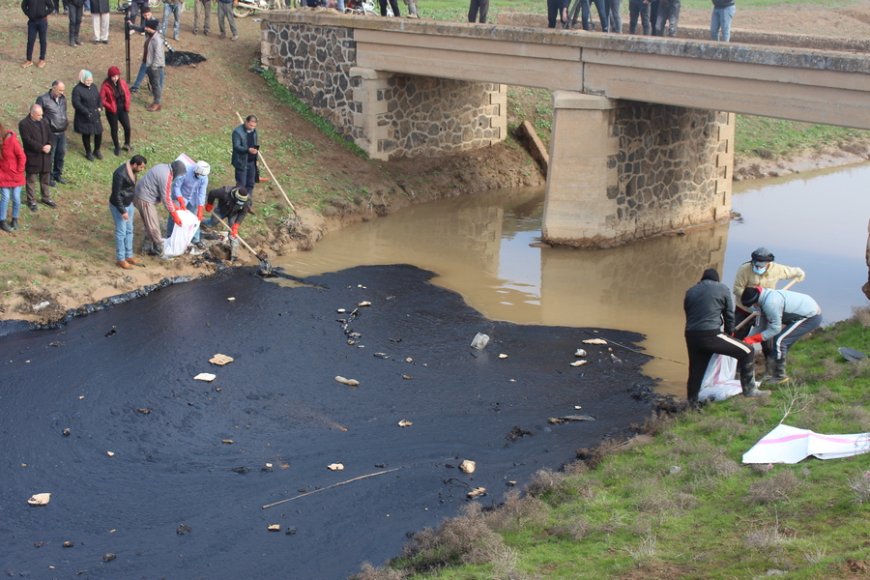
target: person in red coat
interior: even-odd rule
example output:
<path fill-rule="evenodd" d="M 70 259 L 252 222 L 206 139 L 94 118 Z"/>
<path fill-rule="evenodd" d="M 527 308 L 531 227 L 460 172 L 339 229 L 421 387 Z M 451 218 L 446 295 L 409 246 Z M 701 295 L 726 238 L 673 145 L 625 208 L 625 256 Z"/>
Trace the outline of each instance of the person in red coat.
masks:
<path fill-rule="evenodd" d="M 107 77 L 103 82 L 100 91 L 100 98 L 109 123 L 114 147 L 114 152 L 116 156 L 120 155 L 121 149 L 128 152 L 132 150 L 131 143 L 131 129 L 129 117 L 129 111 L 131 99 L 128 85 L 121 77 L 121 70 L 115 66 L 108 68 Z M 119 121 L 124 130 L 124 147 L 119 147 L 118 130 Z"/>
<path fill-rule="evenodd" d="M 25 183 L 25 171 L 26 157 L 23 149 L 14 132 L 8 129 L 0 121 L 0 163 L 0 231 L 11 232 L 17 228 L 21 197 L 21 190 Z M 10 196 L 13 202 L 11 227 L 6 220 Z"/>

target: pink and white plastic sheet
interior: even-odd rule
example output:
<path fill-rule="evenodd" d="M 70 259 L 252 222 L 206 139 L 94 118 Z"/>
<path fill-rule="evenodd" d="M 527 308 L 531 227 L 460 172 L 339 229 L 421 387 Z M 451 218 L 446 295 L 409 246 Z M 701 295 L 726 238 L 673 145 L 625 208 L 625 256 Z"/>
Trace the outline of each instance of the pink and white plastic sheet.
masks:
<path fill-rule="evenodd" d="M 757 443 L 744 455 L 742 460 L 744 464 L 771 463 L 795 464 L 810 456 L 820 459 L 843 458 L 870 452 L 870 433 L 825 435 L 816 433 L 810 430 L 797 428 L 780 424 Z"/>

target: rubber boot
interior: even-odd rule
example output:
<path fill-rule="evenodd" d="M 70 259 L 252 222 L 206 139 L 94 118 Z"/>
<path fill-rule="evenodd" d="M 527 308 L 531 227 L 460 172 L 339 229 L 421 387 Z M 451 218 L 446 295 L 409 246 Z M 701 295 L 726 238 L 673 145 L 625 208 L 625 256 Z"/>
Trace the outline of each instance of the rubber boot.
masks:
<path fill-rule="evenodd" d="M 75 37 L 74 33 L 70 32 L 68 42 L 69 46 L 74 47 L 76 46 L 75 41 Z"/>
<path fill-rule="evenodd" d="M 770 379 L 767 383 L 774 384 L 782 384 L 790 380 L 785 371 L 786 363 L 786 358 L 784 355 L 782 358 L 773 361 L 773 371 Z"/>
<path fill-rule="evenodd" d="M 12 219 L 11 226 L 13 230 L 17 230 L 18 226 L 18 218 L 14 217 Z"/>
<path fill-rule="evenodd" d="M 13 230 L 7 223 L 5 220 L 0 220 L 0 230 L 7 232 L 12 232 Z"/>
<path fill-rule="evenodd" d="M 754 356 L 750 355 L 741 360 L 739 364 L 740 370 L 740 379 L 743 395 L 746 397 L 765 397 L 770 395 L 769 391 L 758 389 L 755 381 L 754 370 Z"/>

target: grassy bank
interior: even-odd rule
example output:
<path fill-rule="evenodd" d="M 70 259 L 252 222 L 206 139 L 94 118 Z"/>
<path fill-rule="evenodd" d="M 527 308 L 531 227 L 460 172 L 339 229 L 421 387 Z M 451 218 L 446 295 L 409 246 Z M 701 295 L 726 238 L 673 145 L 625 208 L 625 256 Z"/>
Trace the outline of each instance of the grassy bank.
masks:
<path fill-rule="evenodd" d="M 865 309 L 853 319 L 822 330 L 796 344 L 790 362 L 791 386 L 776 388 L 770 400 L 749 400 L 739 397 L 673 418 L 660 418 L 647 424 L 649 435 L 627 443 L 605 443 L 601 453 L 581 453 L 584 459 L 558 473 L 540 472 L 523 497 L 509 493 L 503 508 L 482 512 L 477 504 L 469 504 L 466 515 L 446 523 L 437 531 L 427 530 L 416 535 L 390 569 L 364 569 L 361 578 L 385 578 L 409 575 L 443 578 L 599 578 L 604 577 L 659 578 L 663 577 L 746 578 L 781 572 L 792 578 L 829 578 L 862 577 L 870 571 L 867 547 L 870 516 L 870 455 L 824 461 L 809 458 L 796 465 L 743 466 L 741 455 L 780 422 L 829 434 L 866 432 L 870 423 L 870 361 L 846 363 L 836 351 L 840 345 L 870 352 L 870 310 Z"/>

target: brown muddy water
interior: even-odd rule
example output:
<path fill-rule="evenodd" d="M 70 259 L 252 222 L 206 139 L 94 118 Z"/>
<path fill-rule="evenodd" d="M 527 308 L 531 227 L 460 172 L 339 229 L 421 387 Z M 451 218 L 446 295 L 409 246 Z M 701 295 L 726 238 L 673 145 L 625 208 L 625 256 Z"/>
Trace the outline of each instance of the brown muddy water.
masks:
<path fill-rule="evenodd" d="M 382 219 L 353 226 L 327 236 L 310 252 L 291 255 L 275 263 L 291 274 L 306 276 L 362 265 L 411 264 L 437 273 L 434 283 L 462 294 L 467 303 L 490 319 L 551 326 L 601 327 L 644 333 L 646 353 L 655 356 L 645 368 L 647 374 L 660 380 L 660 391 L 684 396 L 687 367 L 684 341 L 682 301 L 685 290 L 696 282 L 706 267 L 717 267 L 729 286 L 738 267 L 758 245 L 772 249 L 779 262 L 804 268 L 808 278 L 794 289 L 814 296 L 822 307 L 826 324 L 850 317 L 854 308 L 868 305 L 861 289 L 867 274 L 864 258 L 870 203 L 870 163 L 856 166 L 760 182 L 735 184 L 733 208 L 742 217 L 725 225 L 691 232 L 686 235 L 656 238 L 608 250 L 584 250 L 533 247 L 540 236 L 543 201 L 542 190 L 495 192 L 412 207 Z"/>

